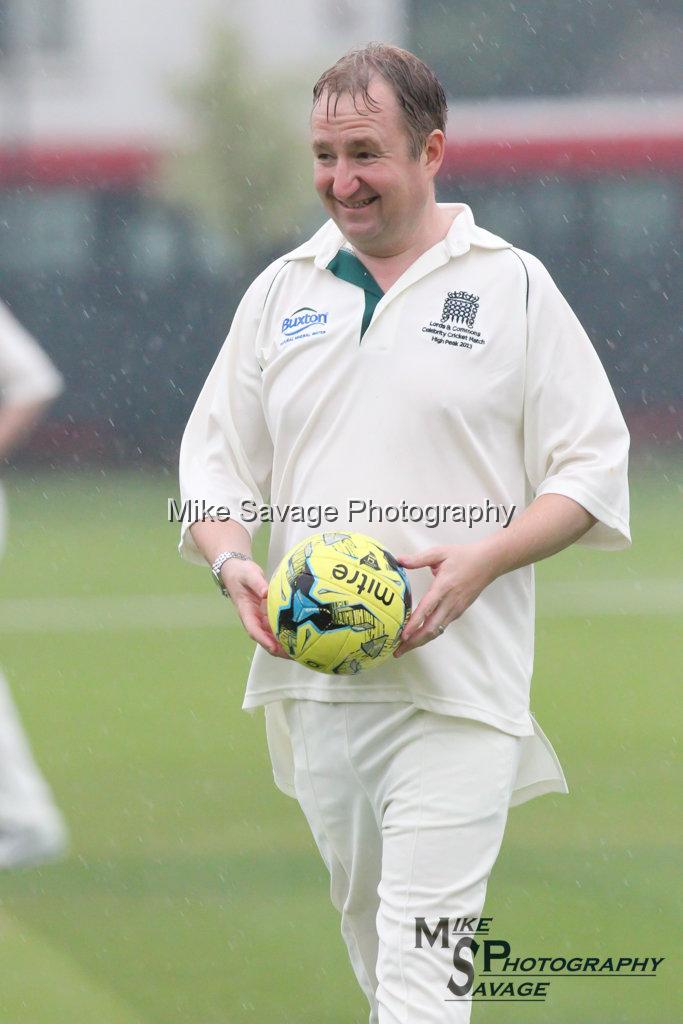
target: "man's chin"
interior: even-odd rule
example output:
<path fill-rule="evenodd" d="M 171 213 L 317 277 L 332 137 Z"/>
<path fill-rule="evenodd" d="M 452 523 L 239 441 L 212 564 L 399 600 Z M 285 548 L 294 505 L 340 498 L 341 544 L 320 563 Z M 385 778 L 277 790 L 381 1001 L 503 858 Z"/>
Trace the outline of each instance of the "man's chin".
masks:
<path fill-rule="evenodd" d="M 360 240 L 368 240 L 376 237 L 380 230 L 378 223 L 374 219 L 363 222 L 358 219 L 354 220 L 353 216 L 345 216 L 342 211 L 341 216 L 336 209 L 332 214 L 332 218 L 341 232 L 349 241 Z"/>

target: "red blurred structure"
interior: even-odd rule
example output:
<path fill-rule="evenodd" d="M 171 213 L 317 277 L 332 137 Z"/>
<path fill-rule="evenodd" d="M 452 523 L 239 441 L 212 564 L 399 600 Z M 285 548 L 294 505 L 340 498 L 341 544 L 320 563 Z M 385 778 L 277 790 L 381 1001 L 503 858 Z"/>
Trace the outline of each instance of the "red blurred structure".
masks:
<path fill-rule="evenodd" d="M 683 429 L 682 303 L 683 185 L 683 98 L 662 96 L 483 102 L 450 105 L 447 154 L 439 182 L 440 198 L 469 202 L 479 223 L 544 260 L 584 323 L 598 349 L 637 442 L 661 444 L 680 440 Z M 233 298 L 225 242 L 198 233 L 189 216 L 163 202 L 154 190 L 165 153 L 150 146 L 86 146 L 0 149 L 0 291 L 46 346 L 72 383 L 60 407 L 63 419 L 46 427 L 34 442 L 51 461 L 61 451 L 96 459 L 145 447 L 120 440 L 144 428 L 147 437 L 165 413 L 162 444 L 170 447 L 188 409 L 155 388 L 171 379 L 174 400 L 187 377 L 182 360 L 183 339 L 194 326 L 195 337 L 211 332 L 203 350 L 211 355 L 223 332 L 201 318 L 210 294 Z M 195 340 L 190 354 L 199 380 L 207 370 Z"/>

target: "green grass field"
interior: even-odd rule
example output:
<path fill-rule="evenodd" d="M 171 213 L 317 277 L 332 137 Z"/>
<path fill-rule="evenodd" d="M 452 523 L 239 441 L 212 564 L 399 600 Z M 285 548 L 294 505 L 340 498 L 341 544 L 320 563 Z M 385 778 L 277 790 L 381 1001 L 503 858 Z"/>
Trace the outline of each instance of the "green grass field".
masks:
<path fill-rule="evenodd" d="M 368 1011 L 349 967 L 321 863 L 298 807 L 273 787 L 260 714 L 252 718 L 239 710 L 251 648 L 204 572 L 177 559 L 176 528 L 166 523 L 166 499 L 175 495 L 175 480 L 167 475 L 90 473 L 79 476 L 10 476 L 11 542 L 0 574 L 0 657 L 38 756 L 72 828 L 72 854 L 64 863 L 0 875 L 1 1024 L 365 1024 Z M 683 467 L 670 464 L 645 466 L 634 474 L 633 550 L 623 554 L 568 551 L 539 568 L 537 654 L 532 707 L 557 748 L 572 788 L 571 797 L 544 797 L 511 812 L 506 840 L 488 891 L 487 912 L 518 955 L 667 956 L 656 979 L 556 979 L 545 1006 L 482 1005 L 474 1009 L 473 1024 L 600 1024 L 673 1022 L 683 1001 L 681 981 L 680 849 L 675 761 L 679 728 L 683 550 L 680 540 Z M 575 604 L 561 612 L 565 582 Z M 185 600 L 195 609 L 187 625 L 181 623 Z M 178 598 L 164 606 L 153 597 Z"/>

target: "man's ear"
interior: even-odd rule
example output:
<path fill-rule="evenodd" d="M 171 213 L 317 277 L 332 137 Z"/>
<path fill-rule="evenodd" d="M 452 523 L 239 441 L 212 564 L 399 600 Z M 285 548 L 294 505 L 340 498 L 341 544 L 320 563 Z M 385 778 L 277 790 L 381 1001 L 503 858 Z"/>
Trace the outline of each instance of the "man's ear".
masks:
<path fill-rule="evenodd" d="M 426 140 L 422 155 L 426 167 L 432 176 L 435 176 L 440 168 L 445 155 L 445 148 L 446 142 L 444 133 L 439 129 L 435 129 L 430 134 Z"/>

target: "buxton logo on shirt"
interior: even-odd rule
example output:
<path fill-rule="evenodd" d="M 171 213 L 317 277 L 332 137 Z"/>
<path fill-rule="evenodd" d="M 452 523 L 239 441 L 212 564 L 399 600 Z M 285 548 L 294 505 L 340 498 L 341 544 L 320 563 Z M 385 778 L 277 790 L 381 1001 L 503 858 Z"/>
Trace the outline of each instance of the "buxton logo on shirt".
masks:
<path fill-rule="evenodd" d="M 478 295 L 462 290 L 446 293 L 441 319 L 431 321 L 422 328 L 422 332 L 430 335 L 434 342 L 471 350 L 474 345 L 484 345 L 485 341 L 480 332 L 474 329 L 480 301 Z"/>
<path fill-rule="evenodd" d="M 329 312 L 319 312 L 310 307 L 301 307 L 283 319 L 281 329 L 281 345 L 293 340 L 325 334 Z"/>

